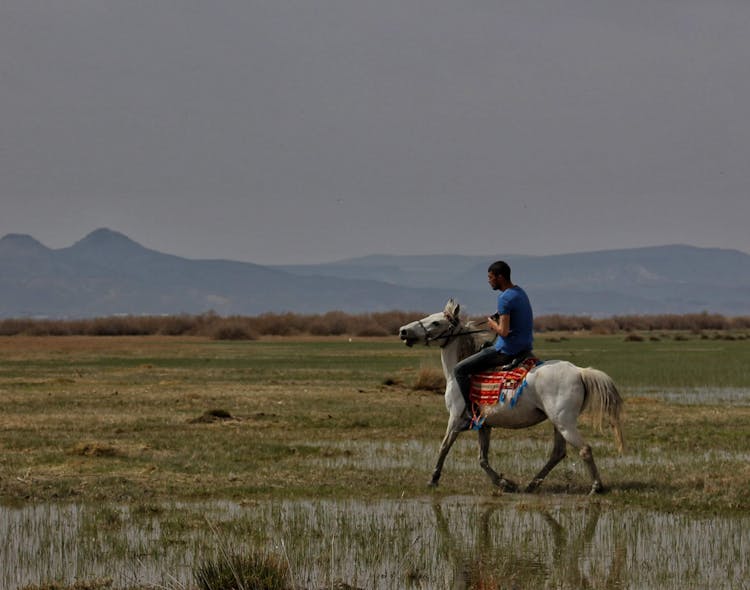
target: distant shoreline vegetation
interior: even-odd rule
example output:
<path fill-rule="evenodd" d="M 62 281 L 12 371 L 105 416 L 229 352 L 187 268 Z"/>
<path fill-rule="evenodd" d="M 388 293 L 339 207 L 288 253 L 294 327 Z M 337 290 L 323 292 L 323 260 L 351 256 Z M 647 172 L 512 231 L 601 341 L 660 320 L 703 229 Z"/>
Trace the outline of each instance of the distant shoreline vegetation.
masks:
<path fill-rule="evenodd" d="M 113 316 L 84 319 L 50 319 L 16 318 L 0 319 L 0 336 L 141 336 L 148 335 L 205 337 L 218 340 L 251 340 L 264 336 L 343 336 L 374 337 L 395 336 L 401 326 L 423 316 L 420 312 L 393 311 L 364 314 L 348 314 L 337 310 L 321 314 L 269 313 L 256 316 L 235 316 L 223 317 L 211 312 L 197 315 L 184 314 L 164 316 Z M 552 332 L 588 332 L 596 334 L 611 334 L 622 332 L 684 331 L 693 332 L 750 330 L 750 316 L 730 317 L 705 312 L 698 314 L 673 314 L 616 316 L 605 318 L 596 318 L 574 315 L 546 315 L 535 318 L 535 331 L 539 333 Z"/>

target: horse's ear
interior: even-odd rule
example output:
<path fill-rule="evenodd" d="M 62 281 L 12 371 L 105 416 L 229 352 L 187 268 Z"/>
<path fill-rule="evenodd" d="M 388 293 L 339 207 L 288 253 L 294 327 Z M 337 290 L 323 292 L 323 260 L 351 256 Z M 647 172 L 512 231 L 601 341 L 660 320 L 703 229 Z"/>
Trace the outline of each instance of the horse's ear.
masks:
<path fill-rule="evenodd" d="M 460 305 L 452 298 L 448 300 L 444 309 L 444 313 L 449 316 L 458 319 L 460 309 Z"/>

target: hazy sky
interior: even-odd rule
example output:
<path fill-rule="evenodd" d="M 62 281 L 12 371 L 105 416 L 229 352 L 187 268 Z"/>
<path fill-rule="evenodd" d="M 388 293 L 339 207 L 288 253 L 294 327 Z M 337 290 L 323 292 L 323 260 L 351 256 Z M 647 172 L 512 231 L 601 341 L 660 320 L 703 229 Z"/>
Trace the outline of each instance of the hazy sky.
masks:
<path fill-rule="evenodd" d="M 70 245 L 97 227 L 110 227 L 149 247 L 190 258 L 226 258 L 268 264 L 321 262 L 368 254 L 543 254 L 678 243 L 750 250 L 750 2 L 743 0 L 126 0 L 1 0 L 0 11 L 0 233 L 29 233 L 53 249 Z"/>

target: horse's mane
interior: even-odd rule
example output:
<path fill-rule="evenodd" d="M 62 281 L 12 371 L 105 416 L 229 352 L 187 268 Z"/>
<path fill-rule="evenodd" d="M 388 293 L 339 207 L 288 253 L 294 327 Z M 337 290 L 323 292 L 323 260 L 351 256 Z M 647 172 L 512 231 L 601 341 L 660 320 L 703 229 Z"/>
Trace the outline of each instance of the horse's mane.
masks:
<path fill-rule="evenodd" d="M 461 329 L 469 333 L 464 337 L 458 339 L 458 359 L 461 360 L 480 350 L 493 342 L 496 336 L 490 331 L 479 327 L 479 324 L 471 320 L 462 325 Z"/>
<path fill-rule="evenodd" d="M 463 317 L 460 306 L 457 301 L 451 298 L 447 303 L 444 309 L 444 313 L 447 318 L 452 318 L 459 323 L 458 330 L 458 334 L 465 333 L 465 336 L 457 339 L 458 345 L 458 360 L 462 360 L 480 350 L 495 340 L 496 336 L 493 332 L 479 326 L 482 322 L 478 322 L 471 320 L 463 323 Z"/>

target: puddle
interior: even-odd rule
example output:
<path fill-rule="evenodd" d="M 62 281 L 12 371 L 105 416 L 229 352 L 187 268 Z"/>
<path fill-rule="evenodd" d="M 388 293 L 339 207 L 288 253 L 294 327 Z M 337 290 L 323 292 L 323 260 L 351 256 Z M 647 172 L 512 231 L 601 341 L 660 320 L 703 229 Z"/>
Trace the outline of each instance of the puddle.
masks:
<path fill-rule="evenodd" d="M 445 498 L 440 501 L 299 501 L 240 504 L 223 502 L 142 506 L 40 505 L 21 508 L 0 507 L 0 587 L 9 590 L 50 581 L 67 583 L 101 577 L 113 578 L 116 588 L 139 584 L 178 589 L 194 587 L 193 568 L 203 560 L 216 557 L 222 550 L 265 549 L 288 561 L 296 586 L 311 589 L 328 588 L 339 580 L 356 587 L 371 589 L 495 588 L 500 587 L 574 589 L 586 587 L 626 589 L 743 588 L 750 577 L 750 518 L 704 518 L 639 510 L 619 510 L 602 503 L 581 498 L 524 495 L 484 500 L 466 497 Z"/>
<path fill-rule="evenodd" d="M 680 405 L 701 405 L 744 406 L 750 406 L 750 389 L 744 388 L 723 388 L 700 387 L 675 390 L 656 391 L 650 390 L 630 390 L 628 394 Z"/>

